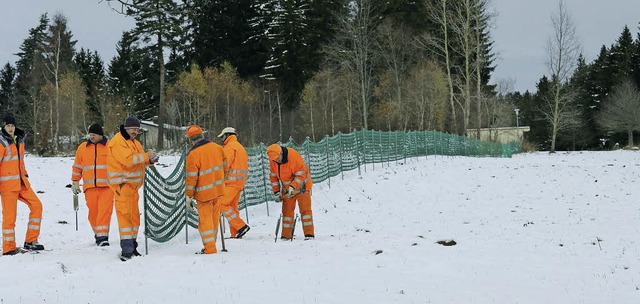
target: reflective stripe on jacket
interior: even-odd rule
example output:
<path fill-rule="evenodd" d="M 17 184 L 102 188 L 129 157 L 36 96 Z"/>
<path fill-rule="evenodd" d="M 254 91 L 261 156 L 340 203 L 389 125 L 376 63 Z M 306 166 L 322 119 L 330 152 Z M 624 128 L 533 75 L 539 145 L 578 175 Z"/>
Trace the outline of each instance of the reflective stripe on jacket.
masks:
<path fill-rule="evenodd" d="M 150 163 L 146 153 L 137 139 L 130 139 L 123 126 L 121 126 L 120 131 L 112 139 L 108 141 L 107 148 L 108 153 L 107 160 L 107 174 L 110 185 L 119 185 L 125 183 L 130 184 L 136 191 L 140 188 L 144 180 L 145 169 Z"/>
<path fill-rule="evenodd" d="M 107 147 L 108 139 L 104 136 L 102 140 L 95 144 L 88 140 L 78 146 L 72 169 L 72 181 L 79 181 L 82 177 L 84 191 L 91 188 L 98 187 L 108 187 L 107 166 Z"/>
<path fill-rule="evenodd" d="M 293 186 L 295 190 L 299 190 L 301 192 L 310 191 L 312 187 L 312 179 L 309 170 L 302 157 L 296 150 L 292 148 L 282 147 L 282 163 L 279 164 L 274 161 L 270 161 L 270 179 L 273 192 L 278 192 L 282 190 L 284 192 L 288 191 L 289 186 Z M 280 189 L 280 182 L 282 183 L 283 189 Z"/>
<path fill-rule="evenodd" d="M 13 138 L 2 128 L 0 139 L 0 192 L 9 191 L 20 191 L 22 187 L 21 184 L 21 179 L 27 189 L 30 187 L 27 170 L 24 165 L 24 152 L 25 154 L 24 142 L 26 135 L 24 131 L 18 128 L 15 128 L 15 139 Z"/>
<path fill-rule="evenodd" d="M 228 164 L 222 147 L 206 139 L 203 139 L 194 145 L 187 154 L 186 161 L 186 195 L 193 198 L 199 202 L 203 202 L 212 200 L 224 195 L 225 186 L 224 182 L 228 169 Z"/>
<path fill-rule="evenodd" d="M 244 147 L 238 141 L 236 135 L 230 135 L 225 140 L 223 148 L 225 156 L 229 165 L 229 170 L 225 182 L 225 186 L 232 187 L 239 189 L 243 189 L 248 178 L 249 171 L 248 170 L 248 155 Z"/>

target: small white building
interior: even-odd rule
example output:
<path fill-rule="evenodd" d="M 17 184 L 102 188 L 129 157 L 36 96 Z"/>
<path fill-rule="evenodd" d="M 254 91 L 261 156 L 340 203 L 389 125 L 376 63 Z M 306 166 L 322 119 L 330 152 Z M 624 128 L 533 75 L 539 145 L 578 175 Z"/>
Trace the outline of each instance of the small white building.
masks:
<path fill-rule="evenodd" d="M 518 127 L 507 127 L 485 128 L 480 128 L 480 141 L 488 141 L 500 143 L 508 143 L 516 141 L 521 142 L 523 138 L 525 132 L 530 132 L 530 126 L 522 126 Z M 467 137 L 472 138 L 476 138 L 477 133 L 477 129 L 467 129 Z"/>
<path fill-rule="evenodd" d="M 186 142 L 186 127 L 181 127 L 168 124 L 164 124 L 164 150 L 181 148 Z M 152 121 L 145 120 L 141 120 L 141 135 L 138 139 L 142 144 L 145 149 L 153 148 L 157 148 L 158 130 L 158 124 Z"/>

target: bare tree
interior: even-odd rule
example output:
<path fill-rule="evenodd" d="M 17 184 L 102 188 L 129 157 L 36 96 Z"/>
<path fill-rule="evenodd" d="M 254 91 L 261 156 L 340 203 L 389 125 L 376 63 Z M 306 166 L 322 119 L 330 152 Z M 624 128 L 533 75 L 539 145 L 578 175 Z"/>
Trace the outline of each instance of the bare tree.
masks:
<path fill-rule="evenodd" d="M 63 74 L 68 70 L 73 54 L 72 46 L 76 43 L 71 40 L 71 33 L 67 29 L 67 20 L 62 14 L 56 14 L 53 19 L 49 29 L 48 38 L 43 43 L 41 47 L 45 65 L 53 83 L 54 91 L 53 102 L 50 103 L 49 114 L 51 118 L 49 122 L 50 133 L 53 138 L 53 146 L 54 152 L 58 151 L 60 131 L 60 81 Z"/>
<path fill-rule="evenodd" d="M 456 96 L 454 92 L 454 86 L 452 55 L 450 51 L 450 35 L 451 19 L 447 8 L 452 1 L 448 0 L 437 0 L 433 1 L 427 0 L 423 0 L 430 14 L 430 18 L 442 33 L 441 37 L 425 34 L 417 41 L 419 45 L 435 53 L 444 60 L 444 69 L 449 92 L 448 97 L 449 105 L 451 113 L 451 119 L 455 127 L 457 123 L 456 100 Z"/>
<path fill-rule="evenodd" d="M 490 60 L 488 52 L 485 49 L 485 44 L 489 34 L 487 28 L 490 21 L 494 16 L 493 14 L 487 12 L 489 0 L 478 0 L 473 6 L 474 26 L 473 26 L 475 50 L 473 54 L 474 58 L 475 84 L 476 106 L 476 119 L 477 129 L 476 138 L 480 140 L 480 130 L 482 126 L 482 106 L 489 104 L 484 95 L 483 88 L 483 70 L 484 68 Z"/>
<path fill-rule="evenodd" d="M 60 93 L 59 99 L 60 107 L 69 123 L 62 125 L 61 133 L 69 136 L 67 140 L 64 141 L 67 143 L 72 143 L 79 138 L 81 138 L 86 134 L 87 122 L 87 113 L 88 111 L 86 101 L 87 98 L 86 89 L 82 82 L 82 80 L 77 72 L 68 72 L 61 77 L 59 89 Z"/>
<path fill-rule="evenodd" d="M 373 64 L 376 50 L 374 34 L 379 22 L 377 8 L 372 0 L 354 0 L 351 4 L 351 10 L 348 15 L 337 17 L 338 27 L 338 32 L 333 43 L 324 50 L 330 58 L 339 64 L 343 65 L 352 70 L 357 77 L 359 88 L 359 96 L 362 113 L 363 123 L 364 128 L 368 129 L 368 111 L 370 106 L 371 100 L 374 66 Z"/>
<path fill-rule="evenodd" d="M 399 25 L 395 25 L 387 19 L 377 30 L 378 45 L 380 48 L 380 59 L 386 69 L 386 74 L 389 79 L 389 85 L 387 86 L 389 98 L 388 102 L 392 104 L 396 110 L 394 114 L 399 119 L 397 128 L 407 129 L 409 121 L 410 114 L 413 110 L 403 102 L 405 99 L 403 95 L 402 84 L 405 76 L 410 68 L 412 63 L 416 61 L 418 54 L 415 50 L 414 37 L 410 29 L 405 26 Z"/>
<path fill-rule="evenodd" d="M 431 61 L 427 61 L 415 65 L 410 72 L 405 82 L 404 89 L 407 102 L 413 110 L 410 117 L 413 123 L 412 127 L 418 130 L 436 130 L 443 131 L 445 118 L 447 113 L 447 103 L 448 93 L 445 74 L 435 62 Z"/>
<path fill-rule="evenodd" d="M 628 136 L 628 146 L 632 148 L 634 144 L 633 137 L 633 131 L 640 131 L 640 92 L 633 82 L 627 79 L 613 89 L 613 93 L 602 107 L 601 111 L 597 117 L 598 124 L 605 130 L 613 132 L 627 132 Z"/>
<path fill-rule="evenodd" d="M 566 7 L 564 0 L 560 0 L 558 4 L 558 9 L 557 13 L 552 15 L 551 19 L 553 30 L 553 34 L 548 39 L 546 47 L 546 51 L 547 59 L 546 63 L 548 71 L 551 75 L 551 93 L 545 98 L 546 104 L 542 110 L 551 127 L 551 144 L 550 153 L 555 153 L 557 135 L 559 131 L 574 124 L 577 117 L 578 113 L 573 104 L 574 98 L 568 83 L 572 74 L 576 67 L 581 50 L 581 46 L 576 35 L 576 28 L 571 16 Z"/>

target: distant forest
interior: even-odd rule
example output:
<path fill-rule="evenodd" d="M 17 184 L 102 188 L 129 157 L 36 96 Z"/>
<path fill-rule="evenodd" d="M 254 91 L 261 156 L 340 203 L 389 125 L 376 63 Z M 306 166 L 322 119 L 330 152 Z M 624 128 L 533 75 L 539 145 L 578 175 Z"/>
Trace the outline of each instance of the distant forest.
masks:
<path fill-rule="evenodd" d="M 95 122 L 103 124 L 108 133 L 113 134 L 126 116 L 132 114 L 160 125 L 157 149 L 167 149 L 162 140 L 166 125 L 182 126 L 197 124 L 215 133 L 227 126 L 235 126 L 243 143 L 249 146 L 293 139 L 300 143 L 307 137 L 317 142 L 327 135 L 363 129 L 388 130 L 432 130 L 480 138 L 480 128 L 494 128 L 519 125 L 532 128 L 524 137 L 528 148 L 539 150 L 609 149 L 614 145 L 633 146 L 633 135 L 640 130 L 640 34 L 635 39 L 627 26 L 610 46 L 603 46 L 594 62 L 586 62 L 581 53 L 574 24 L 562 0 L 548 21 L 553 25 L 547 45 L 547 74 L 541 75 L 534 92 L 513 92 L 512 81 L 491 79 L 496 59 L 490 29 L 495 14 L 488 0 L 183 0 L 105 0 L 103 9 L 126 15 L 135 20 L 135 27 L 124 33 L 116 46 L 117 54 L 106 62 L 98 52 L 78 46 L 64 14 L 40 15 L 19 47 L 18 61 L 6 63 L 0 70 L 0 115 L 15 114 L 19 126 L 29 132 L 29 148 L 43 155 L 61 155 L 73 150 L 86 134 L 87 126 Z"/>

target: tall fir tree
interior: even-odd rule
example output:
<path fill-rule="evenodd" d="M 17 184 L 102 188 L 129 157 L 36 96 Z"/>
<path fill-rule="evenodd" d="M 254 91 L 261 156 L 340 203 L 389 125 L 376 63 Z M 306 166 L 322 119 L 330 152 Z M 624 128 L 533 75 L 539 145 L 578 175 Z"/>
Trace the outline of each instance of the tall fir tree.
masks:
<path fill-rule="evenodd" d="M 156 144 L 158 149 L 163 149 L 165 128 L 164 123 L 166 119 L 165 90 L 166 80 L 165 53 L 166 49 L 174 47 L 182 41 L 184 21 L 184 3 L 179 4 L 172 0 L 132 0 L 126 2 L 126 8 L 125 13 L 129 16 L 133 17 L 135 21 L 135 27 L 132 31 L 133 36 L 141 40 L 145 45 L 145 47 L 154 57 L 159 70 L 159 83 L 157 113 L 158 135 Z"/>
<path fill-rule="evenodd" d="M 225 61 L 230 62 L 237 70 L 241 77 L 254 77 L 259 75 L 264 67 L 268 50 L 266 44 L 264 33 L 266 29 L 259 12 L 263 1 L 247 0 L 232 0 L 228 1 L 216 0 L 211 1 L 199 0 L 186 1 L 188 21 L 187 31 L 190 42 L 190 49 L 186 54 L 188 62 L 195 62 L 202 68 L 219 66 Z"/>
<path fill-rule="evenodd" d="M 46 70 L 43 53 L 41 46 L 46 40 L 49 21 L 47 14 L 42 14 L 36 27 L 30 29 L 28 37 L 23 42 L 20 47 L 20 51 L 16 54 L 19 58 L 16 64 L 17 73 L 16 84 L 16 106 L 13 114 L 21 125 L 28 125 L 31 129 L 37 121 L 33 116 L 34 111 L 33 106 L 39 90 L 48 81 L 45 77 Z"/>
<path fill-rule="evenodd" d="M 3 118 L 7 113 L 12 113 L 15 111 L 16 87 L 16 82 L 17 70 L 9 62 L 0 70 L 0 106 L 1 110 L 0 114 Z"/>
<path fill-rule="evenodd" d="M 121 100 L 122 104 L 128 113 L 136 115 L 140 117 L 150 117 L 156 113 L 159 102 L 158 74 L 158 69 L 153 55 L 138 46 L 138 42 L 130 32 L 124 32 L 121 39 L 117 44 L 116 48 L 117 54 L 111 60 L 108 69 L 108 89 L 110 94 Z"/>
<path fill-rule="evenodd" d="M 631 78 L 637 68 L 633 66 L 634 62 L 633 58 L 636 53 L 637 55 L 636 45 L 633 40 L 632 35 L 628 27 L 625 26 L 620 36 L 611 48 L 610 50 L 611 68 L 614 72 L 613 77 L 614 86 L 626 80 Z"/>
<path fill-rule="evenodd" d="M 85 101 L 89 110 L 90 120 L 104 125 L 104 119 L 102 111 L 102 104 L 105 98 L 107 78 L 103 60 L 96 51 L 92 52 L 90 50 L 82 48 L 76 55 L 74 59 L 75 65 L 85 87 L 88 99 Z"/>

